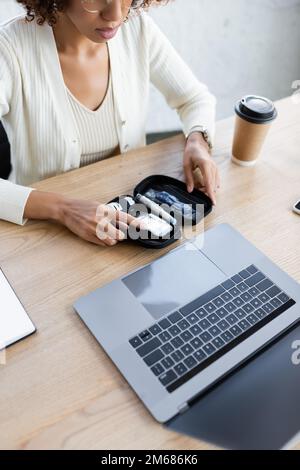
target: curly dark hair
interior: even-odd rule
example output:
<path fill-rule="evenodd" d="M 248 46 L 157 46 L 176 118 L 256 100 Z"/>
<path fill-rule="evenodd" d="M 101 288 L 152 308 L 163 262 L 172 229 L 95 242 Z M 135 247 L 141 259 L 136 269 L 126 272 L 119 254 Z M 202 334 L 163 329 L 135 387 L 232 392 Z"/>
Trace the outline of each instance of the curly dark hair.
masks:
<path fill-rule="evenodd" d="M 43 25 L 46 21 L 50 26 L 54 26 L 57 20 L 57 14 L 64 11 L 68 4 L 69 0 L 15 0 L 24 6 L 26 10 L 27 14 L 26 19 L 29 21 L 33 21 L 35 18 L 39 25 Z M 151 4 L 155 4 L 168 3 L 169 0 L 132 0 L 131 10 L 138 10 L 145 9 L 149 8 Z"/>

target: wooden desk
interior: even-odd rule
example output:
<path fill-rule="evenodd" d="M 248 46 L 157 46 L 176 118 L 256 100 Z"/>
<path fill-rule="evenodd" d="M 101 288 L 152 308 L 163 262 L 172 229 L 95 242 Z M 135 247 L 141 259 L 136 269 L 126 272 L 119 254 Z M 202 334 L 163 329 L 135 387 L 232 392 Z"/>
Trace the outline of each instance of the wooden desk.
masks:
<path fill-rule="evenodd" d="M 127 449 L 199 449 L 210 448 L 207 444 L 167 431 L 153 419 L 72 309 L 73 302 L 79 297 L 117 277 L 148 262 L 171 248 L 158 252 L 122 243 L 113 248 L 103 248 L 84 242 L 60 226 L 44 222 L 30 222 L 24 228 L 0 221 L 0 264 L 38 329 L 38 333 L 7 349 L 7 366 L 0 366 L 1 388 L 0 415 L 0 448 Z M 263 157 L 255 168 L 245 169 L 234 165 L 229 161 L 234 120 L 230 119 L 218 123 L 215 158 L 221 170 L 222 184 L 216 209 L 206 220 L 206 229 L 224 221 L 233 225 L 292 276 L 300 282 L 300 217 L 291 212 L 291 206 L 300 196 L 300 106 L 287 99 L 278 102 L 279 117 L 273 127 L 263 152 Z M 76 197 L 91 198 L 104 202 L 116 195 L 129 192 L 142 178 L 155 173 L 163 173 L 182 178 L 182 158 L 184 142 L 181 135 L 148 147 L 43 181 L 35 185 L 38 189 L 55 191 Z"/>

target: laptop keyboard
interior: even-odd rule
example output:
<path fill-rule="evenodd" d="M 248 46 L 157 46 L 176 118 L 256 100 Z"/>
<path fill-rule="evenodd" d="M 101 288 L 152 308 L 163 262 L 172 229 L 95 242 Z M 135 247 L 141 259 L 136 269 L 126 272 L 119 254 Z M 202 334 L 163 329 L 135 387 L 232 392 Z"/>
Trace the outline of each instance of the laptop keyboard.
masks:
<path fill-rule="evenodd" d="M 255 266 L 251 265 L 232 277 L 193 301 L 155 323 L 146 330 L 128 341 L 168 392 L 172 392 L 219 358 L 292 306 L 295 302 L 259 270 Z"/>

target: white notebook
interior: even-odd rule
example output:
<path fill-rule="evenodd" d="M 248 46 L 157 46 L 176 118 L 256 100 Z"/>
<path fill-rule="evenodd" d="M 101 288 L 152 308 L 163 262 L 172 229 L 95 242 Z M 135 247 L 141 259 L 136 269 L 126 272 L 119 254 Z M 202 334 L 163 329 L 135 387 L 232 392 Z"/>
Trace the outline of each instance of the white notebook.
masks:
<path fill-rule="evenodd" d="M 37 330 L 24 309 L 24 308 L 11 287 L 1 269 L 0 270 L 0 350 L 31 334 Z"/>

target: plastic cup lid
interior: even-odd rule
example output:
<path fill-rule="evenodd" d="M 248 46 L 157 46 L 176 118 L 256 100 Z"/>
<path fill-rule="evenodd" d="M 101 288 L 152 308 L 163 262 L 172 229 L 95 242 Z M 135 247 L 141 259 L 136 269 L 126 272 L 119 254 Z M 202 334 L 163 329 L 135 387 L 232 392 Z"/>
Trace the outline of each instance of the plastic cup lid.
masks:
<path fill-rule="evenodd" d="M 253 123 L 262 124 L 274 120 L 277 116 L 277 111 L 272 101 L 266 98 L 254 95 L 247 95 L 236 103 L 235 111 L 241 118 Z"/>

